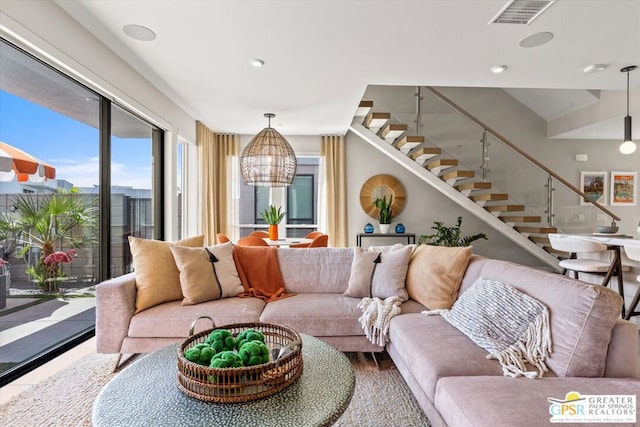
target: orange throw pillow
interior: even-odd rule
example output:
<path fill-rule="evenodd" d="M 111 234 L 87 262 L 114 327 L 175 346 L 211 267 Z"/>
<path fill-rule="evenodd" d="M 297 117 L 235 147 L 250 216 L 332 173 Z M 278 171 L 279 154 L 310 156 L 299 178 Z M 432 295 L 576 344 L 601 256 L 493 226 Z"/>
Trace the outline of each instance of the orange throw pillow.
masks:
<path fill-rule="evenodd" d="M 452 307 L 457 298 L 460 285 L 472 254 L 472 247 L 447 247 L 424 245 L 420 245 L 413 252 L 407 273 L 406 288 L 410 298 L 422 304 L 430 309 L 448 309 Z"/>

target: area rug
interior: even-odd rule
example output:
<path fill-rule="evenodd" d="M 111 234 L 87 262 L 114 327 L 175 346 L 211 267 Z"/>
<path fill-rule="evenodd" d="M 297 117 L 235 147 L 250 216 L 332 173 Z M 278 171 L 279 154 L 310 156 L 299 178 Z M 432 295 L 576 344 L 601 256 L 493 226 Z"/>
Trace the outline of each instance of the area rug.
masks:
<path fill-rule="evenodd" d="M 64 427 L 91 426 L 91 411 L 95 398 L 103 386 L 115 375 L 111 371 L 115 361 L 115 355 L 92 354 L 86 356 L 73 366 L 31 387 L 0 407 L 0 419 L 3 425 L 16 427 L 49 426 Z M 356 374 L 356 386 L 353 398 L 347 410 L 335 425 L 342 427 L 364 426 L 369 427 L 386 427 L 390 426 L 417 427 L 430 426 L 429 422 L 394 365 L 386 354 L 377 356 L 380 368 L 377 369 L 370 355 L 364 355 L 360 353 L 348 353 Z"/>

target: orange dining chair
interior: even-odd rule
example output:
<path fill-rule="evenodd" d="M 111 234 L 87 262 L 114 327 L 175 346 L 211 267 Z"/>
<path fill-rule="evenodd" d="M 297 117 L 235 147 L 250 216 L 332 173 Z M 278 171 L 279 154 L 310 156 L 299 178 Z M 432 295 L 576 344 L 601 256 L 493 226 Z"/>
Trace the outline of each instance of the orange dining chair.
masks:
<path fill-rule="evenodd" d="M 312 240 L 320 236 L 324 235 L 324 233 L 319 231 L 314 231 L 309 233 L 304 237 L 307 239 L 312 239 Z"/>
<path fill-rule="evenodd" d="M 309 239 L 313 240 L 319 237 L 324 235 L 325 234 L 319 231 L 314 231 L 309 233 L 305 236 L 305 239 Z M 312 242 L 307 242 L 309 243 L 302 243 L 292 244 L 288 247 L 295 248 L 305 248 L 310 247 L 310 246 Z M 326 242 L 324 246 L 327 246 Z"/>
<path fill-rule="evenodd" d="M 328 235 L 322 234 L 321 232 L 321 235 L 316 237 L 309 243 L 305 243 L 293 244 L 288 247 L 295 248 L 310 248 L 327 247 L 328 245 Z"/>
<path fill-rule="evenodd" d="M 266 238 L 270 237 L 269 236 L 268 232 L 259 230 L 258 231 L 254 231 L 249 234 L 248 237 Z"/>
<path fill-rule="evenodd" d="M 309 244 L 308 248 L 327 247 L 328 245 L 328 235 L 323 234 L 323 235 L 317 237 Z"/>
<path fill-rule="evenodd" d="M 238 240 L 237 245 L 242 246 L 269 246 L 268 243 L 261 238 L 257 237 L 252 237 L 246 236 L 248 237 L 243 237 Z"/>
<path fill-rule="evenodd" d="M 217 233 L 216 238 L 217 236 L 217 239 L 220 244 L 225 243 L 230 241 L 229 237 L 224 234 L 220 233 Z"/>

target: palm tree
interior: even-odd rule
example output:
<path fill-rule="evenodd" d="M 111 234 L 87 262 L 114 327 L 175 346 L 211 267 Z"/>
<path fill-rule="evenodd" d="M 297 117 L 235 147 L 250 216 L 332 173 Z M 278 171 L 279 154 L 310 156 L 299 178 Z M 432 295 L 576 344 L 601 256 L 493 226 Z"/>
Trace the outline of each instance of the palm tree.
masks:
<path fill-rule="evenodd" d="M 88 246 L 95 241 L 91 229 L 96 226 L 98 218 L 98 212 L 93 201 L 88 201 L 76 191 L 65 191 L 59 190 L 56 194 L 36 197 L 25 195 L 18 195 L 14 201 L 15 210 L 12 215 L 5 215 L 0 217 L 0 237 L 12 237 L 23 246 L 16 256 L 23 256 L 34 248 L 38 249 L 39 257 L 35 264 L 27 267 L 27 272 L 36 282 L 38 286 L 51 292 L 57 290 L 57 282 L 61 275 L 59 263 L 44 263 L 45 259 L 50 255 L 65 248 L 74 249 Z"/>

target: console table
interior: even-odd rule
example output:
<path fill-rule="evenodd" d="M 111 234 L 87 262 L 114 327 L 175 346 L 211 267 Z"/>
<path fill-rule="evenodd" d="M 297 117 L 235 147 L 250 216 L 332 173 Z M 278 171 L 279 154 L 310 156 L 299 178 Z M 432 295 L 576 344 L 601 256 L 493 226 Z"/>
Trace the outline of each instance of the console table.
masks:
<path fill-rule="evenodd" d="M 415 233 L 357 233 L 357 239 L 356 244 L 359 248 L 362 244 L 362 238 L 365 237 L 381 238 L 385 237 L 389 238 L 390 237 L 394 237 L 406 239 L 407 244 L 415 244 L 416 238 Z"/>
<path fill-rule="evenodd" d="M 344 354 L 323 341 L 305 334 L 300 334 L 303 342 L 303 373 L 297 381 L 278 394 L 246 403 L 224 404 L 210 403 L 191 398 L 179 390 L 177 383 L 177 343 L 151 353 L 126 368 L 109 382 L 99 394 L 93 406 L 92 426 L 173 426 L 184 425 L 265 426 L 302 425 L 329 426 L 337 421 L 349 404 L 355 388 L 355 376 L 351 363 Z"/>

